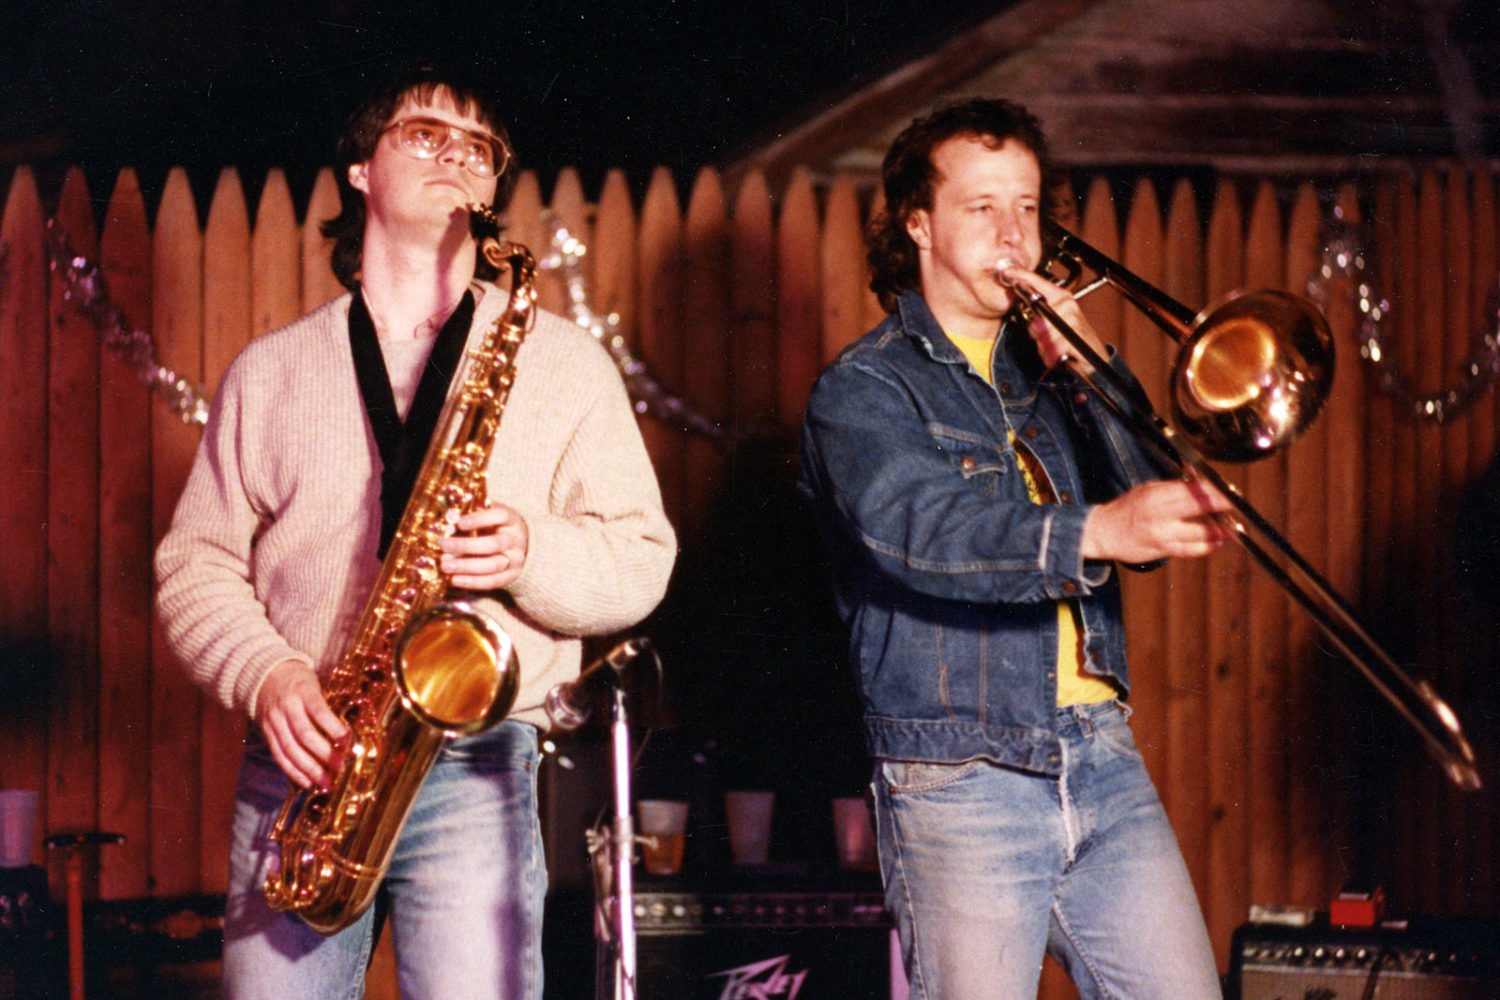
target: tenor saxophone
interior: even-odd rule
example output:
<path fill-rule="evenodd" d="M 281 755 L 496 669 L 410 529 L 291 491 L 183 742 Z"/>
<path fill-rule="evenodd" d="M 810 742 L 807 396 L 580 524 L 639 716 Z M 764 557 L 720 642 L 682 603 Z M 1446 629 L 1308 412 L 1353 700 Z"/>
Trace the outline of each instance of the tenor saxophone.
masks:
<path fill-rule="evenodd" d="M 263 882 L 270 908 L 293 912 L 321 934 L 333 934 L 355 922 L 373 901 L 415 795 L 448 737 L 482 732 L 510 712 L 519 683 L 519 666 L 511 639 L 493 618 L 469 602 L 454 599 L 439 569 L 440 544 L 460 514 L 486 505 L 486 469 L 515 372 L 515 357 L 535 318 L 534 259 L 521 244 L 499 242 L 497 220 L 488 209 L 471 206 L 471 224 L 485 260 L 512 276 L 508 303 L 478 348 L 468 352 L 460 368 L 358 628 L 323 686 L 328 705 L 349 725 L 352 734 L 326 789 L 292 790 L 282 808 L 271 837 L 279 846 L 279 863 Z"/>

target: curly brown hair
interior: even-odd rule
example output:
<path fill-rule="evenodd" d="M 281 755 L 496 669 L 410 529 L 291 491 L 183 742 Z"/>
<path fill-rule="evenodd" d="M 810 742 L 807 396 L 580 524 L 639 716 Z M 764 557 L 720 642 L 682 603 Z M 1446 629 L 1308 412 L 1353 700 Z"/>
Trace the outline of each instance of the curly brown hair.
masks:
<path fill-rule="evenodd" d="M 932 208 L 937 171 L 930 158 L 937 145 L 956 136 L 974 136 L 994 148 L 1013 138 L 1033 152 L 1042 171 L 1042 218 L 1055 220 L 1058 210 L 1057 179 L 1040 121 L 1022 105 L 1005 99 L 975 98 L 945 105 L 913 121 L 893 142 L 884 159 L 881 171 L 886 208 L 871 223 L 865 235 L 871 288 L 887 312 L 893 312 L 900 292 L 921 289 L 918 249 L 907 231 L 907 223 L 914 210 Z"/>
<path fill-rule="evenodd" d="M 455 69 L 418 62 L 402 70 L 381 89 L 366 96 L 351 113 L 336 143 L 334 171 L 340 198 L 340 214 L 321 222 L 321 234 L 334 240 L 331 265 L 339 282 L 350 291 L 358 287 L 366 217 L 364 195 L 349 184 L 349 166 L 368 161 L 374 154 L 380 136 L 408 95 L 429 104 L 438 94 L 450 99 L 460 114 L 471 114 L 510 149 L 510 139 L 498 113 L 498 105 L 476 81 Z M 492 210 L 498 213 L 507 205 L 520 171 L 513 154 L 498 179 Z M 476 278 L 494 278 L 498 272 L 480 256 L 476 268 Z"/>

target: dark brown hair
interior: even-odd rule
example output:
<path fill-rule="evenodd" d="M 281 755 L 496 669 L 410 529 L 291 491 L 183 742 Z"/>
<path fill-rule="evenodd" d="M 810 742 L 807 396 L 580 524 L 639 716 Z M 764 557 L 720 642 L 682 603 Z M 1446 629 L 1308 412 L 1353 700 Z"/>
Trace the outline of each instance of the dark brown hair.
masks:
<path fill-rule="evenodd" d="M 334 172 L 340 198 L 340 213 L 320 224 L 323 235 L 334 240 L 331 265 L 340 283 L 352 291 L 358 284 L 366 217 L 364 195 L 349 184 L 349 167 L 371 159 L 382 133 L 408 95 L 428 104 L 441 95 L 450 99 L 459 113 L 473 116 L 510 148 L 510 138 L 499 116 L 496 102 L 474 81 L 454 69 L 423 63 L 403 69 L 382 89 L 366 96 L 351 113 L 338 139 L 335 151 Z M 507 205 L 519 172 L 514 154 L 498 178 L 492 209 L 498 213 Z M 475 276 L 490 279 L 497 273 L 480 255 Z"/>
<path fill-rule="evenodd" d="M 943 106 L 925 116 L 916 119 L 894 140 L 883 161 L 882 172 L 885 206 L 866 231 L 867 259 L 871 276 L 870 286 L 887 312 L 894 311 L 899 293 L 921 288 L 918 249 L 907 231 L 907 223 L 913 211 L 932 208 L 937 171 L 931 160 L 935 147 L 955 136 L 971 136 L 995 147 L 1013 138 L 1034 153 L 1042 172 L 1042 211 L 1044 219 L 1055 219 L 1058 207 L 1056 192 L 1057 182 L 1040 121 L 1020 104 L 1002 99 L 974 98 Z"/>

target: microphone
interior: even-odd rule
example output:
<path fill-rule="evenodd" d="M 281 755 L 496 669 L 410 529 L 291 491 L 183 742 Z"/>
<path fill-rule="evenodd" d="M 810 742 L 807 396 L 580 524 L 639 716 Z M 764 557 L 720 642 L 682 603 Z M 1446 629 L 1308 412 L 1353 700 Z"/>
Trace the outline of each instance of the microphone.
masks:
<path fill-rule="evenodd" d="M 576 680 L 555 685 L 546 696 L 545 709 L 553 727 L 564 730 L 575 729 L 587 720 L 593 700 L 597 693 L 614 685 L 625 666 L 641 654 L 650 643 L 643 637 L 633 637 L 619 643 L 584 669 Z"/>

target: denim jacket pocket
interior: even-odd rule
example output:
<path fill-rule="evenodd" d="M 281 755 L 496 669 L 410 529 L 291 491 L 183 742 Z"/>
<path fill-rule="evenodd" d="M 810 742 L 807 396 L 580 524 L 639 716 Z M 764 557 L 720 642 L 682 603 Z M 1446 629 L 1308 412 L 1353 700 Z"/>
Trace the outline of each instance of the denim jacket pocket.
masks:
<path fill-rule="evenodd" d="M 952 468 L 969 484 L 993 494 L 1011 466 L 1007 460 L 1010 451 L 987 437 L 939 423 L 928 423 L 927 429 L 935 446 L 948 460 Z"/>

